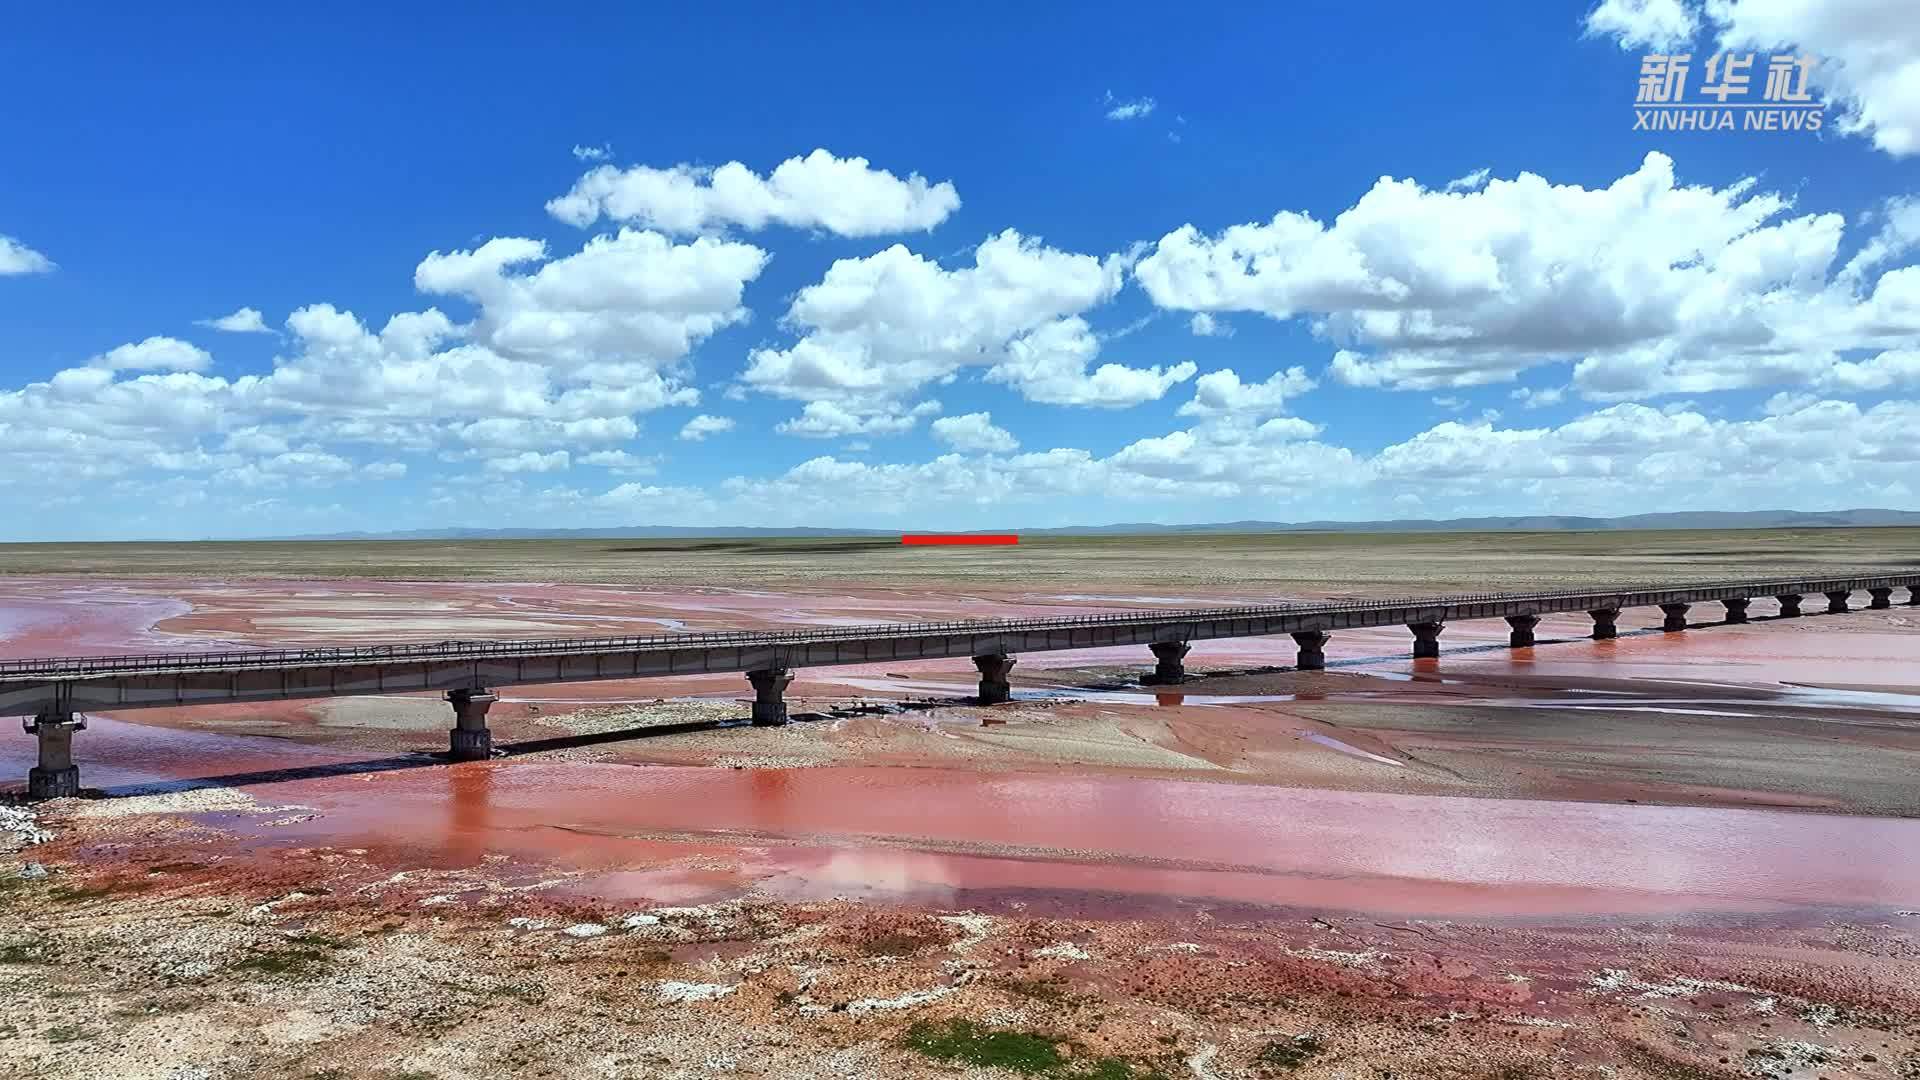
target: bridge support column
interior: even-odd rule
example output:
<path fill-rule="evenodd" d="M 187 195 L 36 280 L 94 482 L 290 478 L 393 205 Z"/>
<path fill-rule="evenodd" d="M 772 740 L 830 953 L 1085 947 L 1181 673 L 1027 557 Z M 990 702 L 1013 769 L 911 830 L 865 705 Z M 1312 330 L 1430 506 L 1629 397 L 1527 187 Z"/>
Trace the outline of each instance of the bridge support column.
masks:
<path fill-rule="evenodd" d="M 487 712 L 498 697 L 484 688 L 451 690 L 446 695 L 446 699 L 453 707 L 457 724 L 450 731 L 450 757 L 457 761 L 486 760 L 492 752 L 491 735 L 486 722 Z"/>
<path fill-rule="evenodd" d="M 1297 670 L 1321 670 L 1325 668 L 1324 646 L 1330 638 L 1328 631 L 1297 631 L 1291 634 L 1298 647 L 1296 666 Z"/>
<path fill-rule="evenodd" d="M 1869 609 L 1887 609 L 1891 607 L 1890 597 L 1893 590 L 1888 587 L 1868 588 L 1870 598 Z"/>
<path fill-rule="evenodd" d="M 1664 615 L 1662 630 L 1669 632 L 1685 631 L 1688 627 L 1687 614 L 1690 608 L 1688 603 L 1668 603 L 1659 605 Z"/>
<path fill-rule="evenodd" d="M 73 733 L 86 727 L 84 718 L 72 713 L 47 713 L 26 721 L 23 725 L 26 732 L 38 736 L 38 763 L 29 770 L 27 798 L 37 800 L 76 796 L 79 792 L 78 768 L 73 762 L 71 749 Z"/>
<path fill-rule="evenodd" d="M 1838 590 L 1824 593 L 1828 600 L 1827 614 L 1839 613 L 1846 613 L 1850 610 L 1848 602 L 1851 594 L 1851 590 Z"/>
<path fill-rule="evenodd" d="M 1540 620 L 1536 614 L 1506 616 L 1506 620 L 1510 627 L 1510 647 L 1515 648 L 1531 647 L 1536 644 L 1535 629 Z"/>
<path fill-rule="evenodd" d="M 1012 699 L 1008 677 L 1016 662 L 1014 657 L 1004 654 L 990 654 L 973 657 L 973 661 L 980 673 L 978 701 L 981 705 L 1004 703 Z"/>
<path fill-rule="evenodd" d="M 1613 639 L 1617 637 L 1617 620 L 1619 613 L 1619 608 L 1590 609 L 1589 614 L 1593 622 L 1592 639 L 1597 640 Z"/>
<path fill-rule="evenodd" d="M 1183 683 L 1186 677 L 1183 661 L 1190 648 L 1190 643 L 1183 641 L 1151 643 L 1149 647 L 1156 660 L 1156 667 L 1153 673 L 1143 678 L 1141 682 L 1146 685 L 1166 685 Z"/>
<path fill-rule="evenodd" d="M 1425 658 L 1437 658 L 1440 654 L 1438 639 L 1444 628 L 1444 622 L 1422 622 L 1407 624 L 1414 637 L 1412 656 L 1416 659 Z"/>
<path fill-rule="evenodd" d="M 1775 597 L 1780 606 L 1779 617 L 1784 618 L 1799 617 L 1803 614 L 1801 608 L 1802 596 L 1798 594 L 1782 594 Z"/>
<path fill-rule="evenodd" d="M 777 668 L 747 672 L 748 679 L 755 692 L 755 699 L 752 705 L 751 716 L 753 726 L 782 726 L 788 722 L 787 706 L 784 700 L 784 692 L 794 678 L 789 669 Z"/>
<path fill-rule="evenodd" d="M 1749 621 L 1748 610 L 1750 599 L 1746 598 L 1729 598 L 1721 601 L 1726 610 L 1725 622 L 1729 624 L 1747 623 Z"/>

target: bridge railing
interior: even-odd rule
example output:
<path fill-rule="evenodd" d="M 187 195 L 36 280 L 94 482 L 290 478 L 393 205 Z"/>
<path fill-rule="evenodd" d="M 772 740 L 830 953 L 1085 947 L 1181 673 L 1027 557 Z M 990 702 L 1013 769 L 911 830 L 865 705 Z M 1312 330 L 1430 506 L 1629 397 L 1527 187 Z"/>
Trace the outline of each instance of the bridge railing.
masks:
<path fill-rule="evenodd" d="M 494 658 L 688 648 L 799 645 L 851 640 L 966 634 L 985 635 L 1131 625 L 1146 625 L 1484 605 L 1556 604 L 1571 601 L 1599 603 L 1631 596 L 1658 596 L 1732 590 L 1754 595 L 1816 591 L 1826 586 L 1858 589 L 1899 578 L 1900 585 L 1920 580 L 1920 574 L 1867 573 L 1855 571 L 1781 578 L 1693 583 L 1657 582 L 1613 587 L 1520 592 L 1490 592 L 1411 597 L 1314 601 L 1212 608 L 1129 611 L 1109 614 L 1011 619 L 973 619 L 778 630 L 731 630 L 639 636 L 471 641 L 234 651 L 66 657 L 0 661 L 0 678 L 68 678 L 110 673 L 408 662 L 453 662 Z"/>

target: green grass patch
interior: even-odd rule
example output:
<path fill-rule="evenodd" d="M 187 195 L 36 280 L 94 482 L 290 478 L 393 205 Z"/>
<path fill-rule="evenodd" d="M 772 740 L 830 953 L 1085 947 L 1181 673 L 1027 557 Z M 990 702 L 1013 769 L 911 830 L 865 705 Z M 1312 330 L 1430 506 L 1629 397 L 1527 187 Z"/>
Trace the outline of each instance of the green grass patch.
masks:
<path fill-rule="evenodd" d="M 340 938 L 318 933 L 290 934 L 282 944 L 269 950 L 256 952 L 236 962 L 232 968 L 241 971 L 251 971 L 273 976 L 312 976 L 324 973 L 335 963 L 335 953 L 353 948 L 355 943 Z"/>
<path fill-rule="evenodd" d="M 1087 1080 L 1161 1080 L 1166 1075 L 1156 1070 L 1138 1071 L 1132 1064 L 1117 1058 L 1101 1058 L 1088 1063 L 1079 1071 L 1072 1074 L 1077 1077 L 1083 1077 Z"/>
<path fill-rule="evenodd" d="M 155 883 L 143 880 L 130 880 L 91 885 L 56 886 L 48 891 L 48 898 L 56 902 L 82 902 L 143 893 L 155 887 Z"/>
<path fill-rule="evenodd" d="M 352 948 L 354 943 L 348 940 L 330 935 L 315 933 L 292 934 L 287 939 L 292 943 L 303 948 L 308 947 L 333 950 L 341 950 Z"/>
<path fill-rule="evenodd" d="M 1071 1000 L 1073 996 L 1067 990 L 1062 980 L 1058 982 L 1046 979 L 1032 979 L 1008 978 L 999 981 L 999 985 L 1010 993 L 1034 1000 L 1052 1004 L 1063 1004 Z"/>
<path fill-rule="evenodd" d="M 331 966 L 332 958 L 327 952 L 309 949 L 293 949 L 253 954 L 233 964 L 234 970 L 255 972 L 275 976 L 310 976 L 322 973 Z"/>
<path fill-rule="evenodd" d="M 23 964 L 34 964 L 47 963 L 52 959 L 54 951 L 46 941 L 32 938 L 0 942 L 0 963 Z"/>
<path fill-rule="evenodd" d="M 1313 1035 L 1301 1035 L 1291 1039 L 1270 1041 L 1255 1058 L 1255 1063 L 1265 1070 L 1293 1070 L 1299 1068 L 1323 1049 L 1320 1043 Z"/>
<path fill-rule="evenodd" d="M 1051 1039 L 1033 1033 L 989 1030 L 966 1020 L 951 1020 L 944 1024 L 914 1023 L 906 1035 L 906 1044 L 910 1049 L 935 1060 L 987 1067 L 999 1067 L 1031 1075 L 1040 1075 L 1059 1071 L 1067 1061 Z"/>
<path fill-rule="evenodd" d="M 1068 1058 L 1052 1039 L 1039 1033 L 989 1029 L 966 1020 L 957 1019 L 938 1024 L 920 1021 L 911 1026 L 903 1042 L 910 1049 L 937 1061 L 980 1067 L 995 1067 L 1026 1075 L 1065 1078 L 1072 1080 L 1157 1080 L 1165 1075 L 1155 1069 L 1141 1067 L 1122 1058 L 1108 1057 L 1094 1059 Z"/>
<path fill-rule="evenodd" d="M 545 1000 L 547 995 L 545 989 L 537 985 L 526 983 L 505 983 L 494 988 L 489 992 L 495 996 L 504 997 L 530 1004 L 538 1004 Z"/>

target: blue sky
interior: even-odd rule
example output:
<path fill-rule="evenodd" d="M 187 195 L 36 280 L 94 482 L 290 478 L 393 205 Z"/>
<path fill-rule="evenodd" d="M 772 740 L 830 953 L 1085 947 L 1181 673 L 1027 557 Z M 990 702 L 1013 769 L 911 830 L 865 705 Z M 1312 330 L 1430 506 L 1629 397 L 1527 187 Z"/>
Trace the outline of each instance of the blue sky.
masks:
<path fill-rule="evenodd" d="M 1911 431 L 1920 414 L 1920 203 L 1920 31 L 1893 0 L 1736 0 L 1711 12 L 1682 0 L 1611 0 L 1596 7 L 1514 3 L 1463 15 L 1427 5 L 1306 5 L 1200 13 L 1129 5 L 707 12 L 328 9 L 324 14 L 135 9 L 113 18 L 18 12 L 0 50 L 0 88 L 10 101 L 0 186 L 0 533 L 6 539 L 239 536 L 441 527 L 732 524 L 964 528 L 1096 523 L 1916 505 Z M 1711 54 L 1816 55 L 1822 131 L 1633 131 L 1643 56 L 1686 50 L 1696 85 Z"/>

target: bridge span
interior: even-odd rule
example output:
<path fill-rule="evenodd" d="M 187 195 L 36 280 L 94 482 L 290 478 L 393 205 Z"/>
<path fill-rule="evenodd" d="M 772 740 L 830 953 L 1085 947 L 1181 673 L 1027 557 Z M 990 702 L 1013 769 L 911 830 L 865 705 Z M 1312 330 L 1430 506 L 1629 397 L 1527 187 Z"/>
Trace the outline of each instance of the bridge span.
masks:
<path fill-rule="evenodd" d="M 756 726 L 786 723 L 784 692 L 795 668 L 970 656 L 979 672 L 978 701 L 988 705 L 1009 700 L 1008 674 L 1021 653 L 1147 645 L 1157 664 L 1142 682 L 1174 684 L 1186 678 L 1183 660 L 1192 641 L 1217 638 L 1292 635 L 1299 669 L 1320 669 L 1331 632 L 1403 624 L 1411 631 L 1414 658 L 1439 656 L 1439 637 L 1448 621 L 1505 618 L 1513 647 L 1531 647 L 1540 615 L 1576 611 L 1590 614 L 1595 639 L 1613 638 L 1621 609 L 1659 606 L 1667 632 L 1688 630 L 1690 607 L 1708 602 L 1723 606 L 1723 623 L 1745 623 L 1751 597 L 1775 596 L 1783 618 L 1800 616 L 1803 596 L 1823 595 L 1827 613 L 1847 612 L 1853 593 L 1865 591 L 1871 608 L 1890 608 L 1893 589 L 1908 589 L 1907 605 L 1920 605 L 1920 573 L 1847 572 L 1759 580 L 1375 600 L 1347 600 L 1069 617 L 869 625 L 785 631 L 725 631 L 641 637 L 494 641 L 15 660 L 0 662 L 0 716 L 26 716 L 25 730 L 38 738 L 39 764 L 29 771 L 28 797 L 51 798 L 79 792 L 78 769 L 72 758 L 73 735 L 85 727 L 84 713 L 204 704 L 443 691 L 454 712 L 449 755 L 456 760 L 484 758 L 492 752 L 486 715 L 499 687 L 743 671 L 755 693 L 750 716 Z"/>

